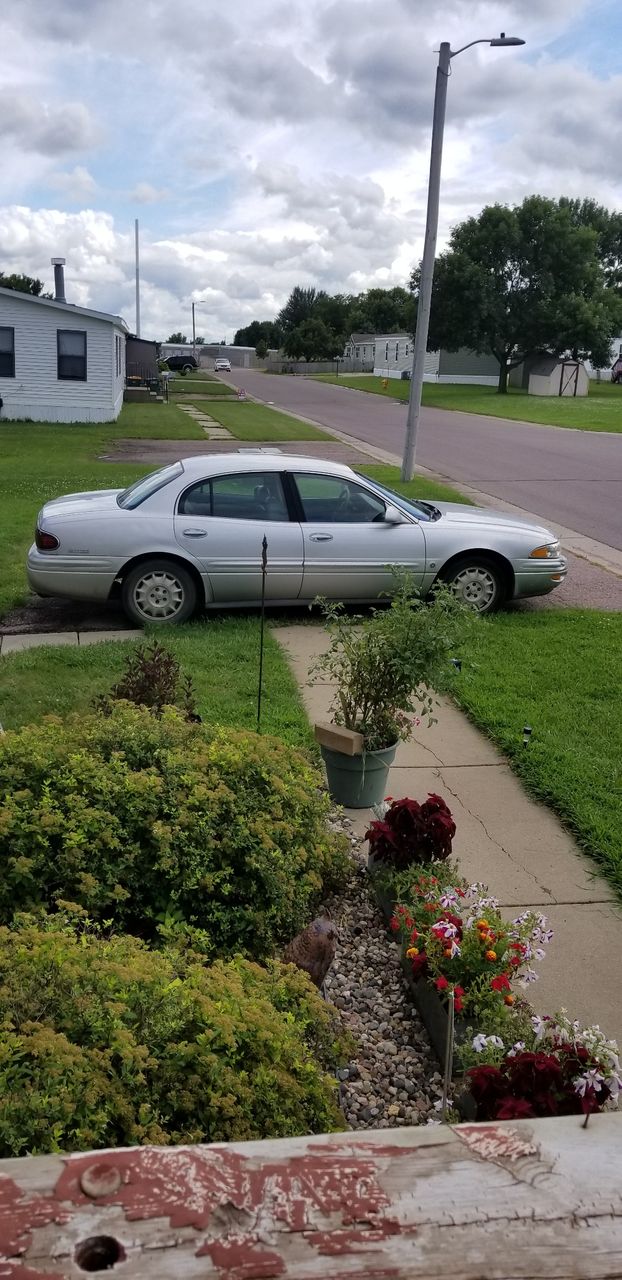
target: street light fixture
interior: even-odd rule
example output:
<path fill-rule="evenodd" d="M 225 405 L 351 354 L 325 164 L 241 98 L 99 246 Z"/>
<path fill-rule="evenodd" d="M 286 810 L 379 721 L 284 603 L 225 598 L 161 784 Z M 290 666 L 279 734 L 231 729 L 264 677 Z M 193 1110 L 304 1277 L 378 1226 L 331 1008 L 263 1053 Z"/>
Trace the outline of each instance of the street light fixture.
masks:
<path fill-rule="evenodd" d="M 416 441 L 420 414 L 424 369 L 427 346 L 438 224 L 440 185 L 447 88 L 451 59 L 477 44 L 483 43 L 495 47 L 503 47 L 525 45 L 523 39 L 502 33 L 498 38 L 474 40 L 452 52 L 449 42 L 441 42 L 437 70 L 433 120 L 425 238 L 422 261 L 406 433 L 401 475 L 402 481 L 412 480 L 414 473 Z"/>
<path fill-rule="evenodd" d="M 192 300 L 192 344 L 193 358 L 196 359 L 196 338 L 195 315 L 195 309 L 196 305 L 201 305 L 209 300 L 197 300 L 196 302 Z"/>

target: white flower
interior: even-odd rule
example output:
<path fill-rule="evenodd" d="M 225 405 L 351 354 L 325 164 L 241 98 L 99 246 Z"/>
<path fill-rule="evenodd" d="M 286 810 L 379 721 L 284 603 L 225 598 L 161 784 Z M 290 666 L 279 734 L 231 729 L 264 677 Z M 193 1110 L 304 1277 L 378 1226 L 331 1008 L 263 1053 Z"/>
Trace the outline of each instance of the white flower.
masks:
<path fill-rule="evenodd" d="M 534 955 L 537 960 L 543 960 L 546 954 L 545 950 L 541 948 L 536 948 Z"/>
<path fill-rule="evenodd" d="M 479 1033 L 472 1039 L 472 1047 L 475 1052 L 479 1053 L 483 1051 L 488 1043 L 488 1039 L 485 1034 Z"/>
<path fill-rule="evenodd" d="M 525 1042 L 520 1041 L 515 1043 L 509 1051 L 508 1051 L 506 1056 L 509 1058 L 513 1058 L 520 1052 L 525 1051 Z"/>
<path fill-rule="evenodd" d="M 544 1039 L 548 1031 L 547 1020 L 546 1020 L 538 1015 L 533 1015 L 531 1019 L 532 1025 L 534 1031 L 536 1042 L 538 1042 Z"/>
<path fill-rule="evenodd" d="M 538 974 L 533 970 L 528 968 L 521 976 L 520 981 L 520 985 L 524 987 L 533 982 L 538 980 Z"/>
<path fill-rule="evenodd" d="M 605 1077 L 596 1069 L 592 1068 L 579 1077 L 574 1082 L 574 1088 L 580 1096 L 585 1097 L 588 1090 L 597 1091 L 605 1082 Z"/>
<path fill-rule="evenodd" d="M 440 904 L 445 909 L 449 909 L 457 903 L 458 899 L 457 894 L 452 891 L 445 891 L 440 898 Z"/>

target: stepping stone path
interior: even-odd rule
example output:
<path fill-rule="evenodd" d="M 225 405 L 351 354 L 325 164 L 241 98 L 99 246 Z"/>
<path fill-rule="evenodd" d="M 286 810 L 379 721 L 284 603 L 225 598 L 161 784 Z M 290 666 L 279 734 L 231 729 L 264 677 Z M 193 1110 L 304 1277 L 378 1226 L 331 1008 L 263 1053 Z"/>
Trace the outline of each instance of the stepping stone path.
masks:
<path fill-rule="evenodd" d="M 193 419 L 202 428 L 209 439 L 233 439 L 232 433 L 218 423 L 210 416 L 193 405 L 180 405 L 179 409 Z"/>

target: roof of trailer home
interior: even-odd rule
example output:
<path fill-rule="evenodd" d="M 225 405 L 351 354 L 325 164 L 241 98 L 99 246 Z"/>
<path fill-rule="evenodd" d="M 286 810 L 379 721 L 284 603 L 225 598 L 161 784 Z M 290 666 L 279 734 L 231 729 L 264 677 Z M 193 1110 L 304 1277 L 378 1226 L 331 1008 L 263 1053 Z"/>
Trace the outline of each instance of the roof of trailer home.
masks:
<path fill-rule="evenodd" d="M 121 316 L 102 312 L 91 308 L 87 308 L 54 299 L 44 298 L 17 290 L 0 287 L 0 299 L 5 298 L 17 301 L 24 301 L 44 307 L 53 308 L 60 310 L 69 315 L 83 316 L 87 318 L 100 320 L 114 324 L 128 332 L 128 326 Z"/>

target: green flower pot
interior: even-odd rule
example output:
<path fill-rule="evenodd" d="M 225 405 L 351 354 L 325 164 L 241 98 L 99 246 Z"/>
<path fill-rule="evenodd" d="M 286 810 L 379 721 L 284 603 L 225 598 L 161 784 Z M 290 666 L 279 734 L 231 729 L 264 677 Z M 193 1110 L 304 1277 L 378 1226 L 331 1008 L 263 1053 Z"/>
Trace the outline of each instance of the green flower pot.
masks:
<path fill-rule="evenodd" d="M 350 756 L 321 745 L 321 753 L 325 765 L 330 796 L 339 804 L 349 808 L 367 808 L 380 803 L 385 797 L 389 770 L 395 756 L 398 742 L 382 750 L 371 751 L 358 755 Z"/>

